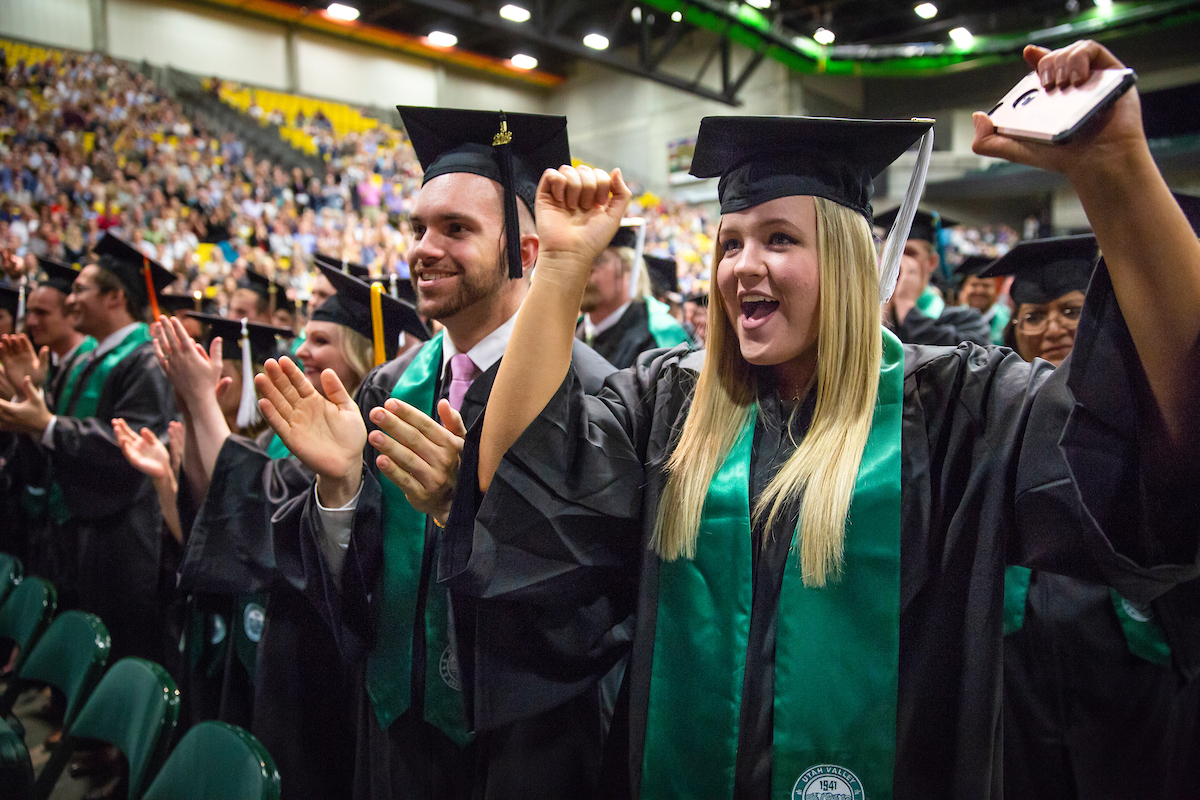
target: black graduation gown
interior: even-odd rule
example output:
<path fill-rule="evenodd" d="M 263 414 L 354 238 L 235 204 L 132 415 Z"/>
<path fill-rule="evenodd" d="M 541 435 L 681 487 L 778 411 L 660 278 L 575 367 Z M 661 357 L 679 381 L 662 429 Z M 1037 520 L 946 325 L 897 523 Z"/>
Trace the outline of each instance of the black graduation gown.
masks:
<path fill-rule="evenodd" d="M 634 299 L 616 323 L 597 335 L 591 343 L 591 347 L 617 369 L 623 369 L 633 365 L 642 352 L 659 348 L 648 326 L 648 310 L 644 300 Z M 584 325 L 580 321 L 576 333 L 578 339 L 584 340 Z"/>
<path fill-rule="evenodd" d="M 311 602 L 283 578 L 275 559 L 275 531 L 270 516 L 289 500 L 311 491 L 313 475 L 296 457 L 271 459 L 266 452 L 274 434 L 269 429 L 254 440 L 235 435 L 228 438 L 219 453 L 211 484 L 193 524 L 181 573 L 181 587 L 219 599 L 231 615 L 226 642 L 218 713 L 239 713 L 248 718 L 246 724 L 270 752 L 280 772 L 284 800 L 343 797 L 353 774 L 353 684 L 330 634 Z M 266 593 L 264 625 L 257 641 L 244 622 L 246 595 Z M 250 671 L 241 660 L 250 653 L 256 658 Z"/>
<path fill-rule="evenodd" d="M 1027 364 L 1009 350 L 965 344 L 954 349 L 906 346 L 902 435 L 901 580 L 895 798 L 1000 798 L 1003 576 L 1006 563 L 1070 572 L 1088 580 L 1107 580 L 1127 598 L 1144 603 L 1197 573 L 1197 500 L 1194 490 L 1195 466 L 1166 457 L 1145 379 L 1103 268 L 1095 276 L 1071 363 L 1054 372 L 1045 364 Z M 607 552 L 610 560 L 641 551 L 640 585 L 626 704 L 619 704 L 611 741 L 628 729 L 626 793 L 638 796 L 657 608 L 658 559 L 647 549 L 674 431 L 682 425 L 702 355 L 679 349 L 646 355 L 636 368 L 614 374 L 598 398 L 585 398 L 573 373 L 501 462 L 487 495 L 480 499 L 474 479 L 478 455 L 477 434 L 468 439 L 446 539 L 476 554 L 478 580 L 499 597 L 542 587 L 552 576 L 526 566 L 542 548 L 589 555 L 576 561 L 575 581 Z M 796 519 L 795 509 L 773 534 L 778 546 L 760 555 L 754 596 L 736 769 L 739 798 L 766 798 L 769 786 L 775 628 L 784 557 Z M 600 642 L 623 636 L 636 608 L 628 603 L 577 610 L 578 642 Z M 770 402 L 763 402 L 751 470 L 759 476 L 770 451 Z M 637 555 L 625 564 L 637 571 Z"/>
<path fill-rule="evenodd" d="M 1108 799 L 1195 798 L 1200 792 L 1200 742 L 1194 736 L 1200 716 L 1200 681 L 1187 684 L 1183 672 L 1195 670 L 1177 659 L 1189 657 L 1186 643 L 1164 627 L 1178 669 L 1145 661 L 1130 650 L 1115 612 L 1108 587 L 1056 574 L 1035 571 L 1030 579 L 1023 627 L 1004 639 L 1004 758 L 1005 796 L 1014 800 L 1071 798 Z M 1162 611 L 1176 605 L 1182 613 L 1196 613 L 1195 581 L 1172 589 L 1147 608 L 1163 626 L 1169 625 Z"/>
<path fill-rule="evenodd" d="M 910 310 L 902 323 L 893 322 L 892 329 L 901 341 L 908 344 L 937 345 L 954 346 L 964 341 L 988 346 L 991 342 L 990 326 L 978 310 L 967 306 L 947 306 L 935 320 L 916 307 Z"/>
<path fill-rule="evenodd" d="M 597 777 L 604 733 L 615 691 L 599 681 L 605 672 L 551 676 L 528 692 L 512 678 L 529 676 L 522 663 L 528 659 L 516 651 L 493 652 L 492 630 L 524 613 L 519 605 L 478 601 L 452 591 L 451 602 L 455 646 L 468 717 L 478 736 L 464 749 L 423 719 L 425 660 L 424 626 L 416 625 L 414 630 L 412 705 L 385 731 L 381 728 L 365 687 L 365 667 L 378 616 L 388 611 L 377 606 L 375 591 L 383 564 L 380 475 L 375 464 L 376 450 L 366 445 L 364 479 L 355 514 L 349 547 L 337 581 L 318 547 L 319 523 L 313 492 L 281 509 L 274 520 L 278 563 L 294 586 L 311 599 L 329 626 L 346 661 L 354 665 L 357 690 L 357 748 L 353 794 L 355 798 L 437 798 L 586 797 Z M 415 349 L 369 373 L 356 396 L 370 431 L 369 410 L 383 404 L 419 351 Z M 597 391 L 613 367 L 579 341 L 574 345 L 573 360 L 586 388 Z M 466 425 L 478 427 L 498 366 L 494 365 L 477 378 L 464 397 L 461 412 Z M 490 706 L 472 702 L 481 688 L 501 684 L 517 692 L 502 715 L 492 715 Z M 422 587 L 434 579 L 438 531 L 430 522 L 425 533 Z M 570 685 L 569 690 L 539 691 L 558 682 Z M 508 668 L 506 657 L 522 666 Z"/>
<path fill-rule="evenodd" d="M 112 637 L 112 661 L 131 654 L 162 662 L 163 620 L 158 595 L 163 517 L 152 482 L 127 462 L 112 433 L 111 418 L 122 417 L 135 432 L 145 426 L 165 441 L 168 422 L 176 416 L 173 389 L 157 363 L 151 342 L 144 342 L 113 367 L 102 388 L 95 418 L 57 417 L 48 454 L 52 475 L 61 487 L 72 517 L 64 524 L 52 526 L 52 535 L 71 543 L 75 549 L 68 587 L 60 587 L 69 603 L 101 617 Z"/>

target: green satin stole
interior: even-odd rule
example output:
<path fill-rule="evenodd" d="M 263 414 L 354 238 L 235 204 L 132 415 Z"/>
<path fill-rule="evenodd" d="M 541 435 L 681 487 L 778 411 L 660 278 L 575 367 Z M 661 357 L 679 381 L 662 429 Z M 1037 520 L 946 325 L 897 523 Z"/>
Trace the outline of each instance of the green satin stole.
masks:
<path fill-rule="evenodd" d="M 945 303 L 942 297 L 931 287 L 927 286 L 916 302 L 916 307 L 926 316 L 934 320 L 938 319 L 941 315 L 945 307 Z"/>
<path fill-rule="evenodd" d="M 118 345 L 99 357 L 99 362 L 80 386 L 81 377 L 93 360 L 90 356 L 77 358 L 67 378 L 61 396 L 55 401 L 55 414 L 83 419 L 96 416 L 99 406 L 99 400 L 108 377 L 114 367 L 128 356 L 138 347 L 152 338 L 147 324 L 139 323 Z M 55 481 L 51 486 L 47 501 L 52 518 L 60 525 L 70 519 L 71 513 L 60 485 Z"/>
<path fill-rule="evenodd" d="M 375 646 L 367 661 L 367 689 L 380 724 L 385 730 L 410 707 L 413 663 L 413 636 L 421 585 L 421 575 L 428 517 L 410 506 L 401 489 L 385 478 L 381 478 L 383 539 L 383 566 L 380 581 L 379 613 Z M 424 718 L 462 746 L 471 739 L 465 717 L 459 674 L 448 630 L 449 593 L 432 575 L 427 583 L 423 623 L 426 641 Z M 441 331 L 423 346 L 397 383 L 391 395 L 433 417 L 436 412 L 436 389 L 442 365 L 442 335 Z M 436 548 L 432 560 L 436 571 Z"/>
<path fill-rule="evenodd" d="M 889 332 L 883 331 L 884 345 L 877 402 L 849 510 L 842 575 L 825 588 L 805 588 L 797 559 L 791 559 L 783 576 L 776 640 L 772 786 L 772 798 L 810 797 L 810 791 L 873 798 L 891 797 L 895 755 L 900 579 L 901 430 L 904 362 L 903 345 Z M 696 558 L 659 563 L 658 610 L 641 785 L 643 799 L 733 797 L 740 711 L 752 601 L 753 562 L 749 488 L 755 409 L 711 484 L 702 515 Z"/>
<path fill-rule="evenodd" d="M 647 311 L 648 328 L 658 347 L 667 348 L 683 344 L 691 344 L 690 340 L 685 330 L 671 314 L 668 306 L 648 295 L 645 299 Z"/>

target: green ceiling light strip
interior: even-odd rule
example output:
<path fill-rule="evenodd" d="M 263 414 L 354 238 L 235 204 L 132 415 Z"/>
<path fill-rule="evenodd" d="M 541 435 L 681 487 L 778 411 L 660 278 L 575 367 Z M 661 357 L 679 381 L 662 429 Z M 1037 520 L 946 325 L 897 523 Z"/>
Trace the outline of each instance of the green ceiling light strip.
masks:
<path fill-rule="evenodd" d="M 1052 27 L 1007 35 L 975 35 L 968 46 L 955 43 L 925 43 L 823 46 L 806 36 L 787 37 L 756 9 L 744 3 L 713 0 L 641 0 L 646 4 L 667 13 L 680 12 L 685 21 L 696 27 L 714 32 L 799 72 L 876 77 L 908 77 L 954 72 L 1012 61 L 1028 43 L 1051 44 L 1087 37 L 1100 39 L 1174 26 L 1200 20 L 1200 0 L 1162 0 L 1158 2 L 1121 2 L 1104 9 L 1096 7 Z"/>

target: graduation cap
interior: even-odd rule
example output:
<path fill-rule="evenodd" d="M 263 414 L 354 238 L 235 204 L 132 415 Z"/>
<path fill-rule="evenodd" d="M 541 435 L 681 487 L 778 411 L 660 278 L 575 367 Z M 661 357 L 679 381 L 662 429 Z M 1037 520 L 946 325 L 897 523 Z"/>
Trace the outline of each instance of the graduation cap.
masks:
<path fill-rule="evenodd" d="M 272 281 L 267 277 L 256 271 L 247 267 L 245 271 L 245 275 L 237 284 L 238 289 L 249 289 L 268 301 L 268 307 L 271 312 L 282 306 L 282 298 L 286 298 L 286 288 Z"/>
<path fill-rule="evenodd" d="M 39 266 L 46 277 L 38 284 L 42 286 L 47 286 L 65 295 L 71 294 L 73 290 L 73 285 L 80 272 L 73 266 L 48 258 L 37 256 Z"/>
<path fill-rule="evenodd" d="M 312 312 L 311 320 L 330 322 L 352 329 L 371 340 L 375 338 L 376 324 L 372 308 L 375 292 L 371 285 L 358 280 L 335 269 L 319 264 L 317 266 L 338 292 Z M 380 283 L 379 308 L 384 346 L 384 353 L 375 352 L 376 363 L 381 363 L 394 355 L 401 334 L 410 335 L 422 341 L 429 339 L 430 334 L 412 304 L 391 297 L 383 288 L 384 284 Z"/>
<path fill-rule="evenodd" d="M 314 253 L 313 258 L 315 263 L 322 263 L 330 267 L 347 273 L 360 280 L 367 280 L 369 276 L 369 268 L 363 265 L 338 259 L 319 253 Z"/>
<path fill-rule="evenodd" d="M 1098 249 L 1095 237 L 1091 234 L 1021 241 L 980 275 L 985 278 L 1013 275 L 1014 279 L 1009 293 L 1015 304 L 1046 304 L 1072 291 L 1086 291 L 1097 260 Z"/>
<path fill-rule="evenodd" d="M 242 320 L 231 319 L 215 315 L 190 311 L 188 316 L 196 319 L 208 327 L 204 343 L 206 348 L 211 344 L 213 339 L 219 336 L 222 340 L 222 359 L 237 361 L 241 359 Z M 275 356 L 278 350 L 277 337 L 289 337 L 293 335 L 290 329 L 246 321 L 251 364 L 262 364 L 268 359 Z"/>
<path fill-rule="evenodd" d="M 857 212 L 871 222 L 873 178 L 920 140 L 920 152 L 903 202 L 889 234 L 880 265 L 880 291 L 882 300 L 890 298 L 898 276 L 900 258 L 924 185 L 933 143 L 933 120 L 857 120 L 816 117 L 725 116 L 703 118 L 697 138 L 689 173 L 698 178 L 720 177 L 718 192 L 722 214 L 742 211 L 781 197 L 807 195 L 825 198 Z"/>
<path fill-rule="evenodd" d="M 678 265 L 674 258 L 645 255 L 643 256 L 652 286 L 659 295 L 679 294 Z"/>
<path fill-rule="evenodd" d="M 516 198 L 520 197 L 532 214 L 537 186 L 543 172 L 570 163 L 566 117 L 476 110 L 397 106 L 404 125 L 424 172 L 423 183 L 441 175 L 462 172 L 479 175 L 500 183 L 504 190 L 504 211 L 509 278 L 516 279 L 522 276 L 518 214 Z"/>
<path fill-rule="evenodd" d="M 954 273 L 961 282 L 969 277 L 978 277 L 997 259 L 984 255 L 972 255 L 965 256 L 962 262 L 955 268 Z"/>
<path fill-rule="evenodd" d="M 8 285 L 0 285 L 0 309 L 8 311 L 13 318 L 14 326 L 20 317 L 21 291 L 19 288 Z"/>
<path fill-rule="evenodd" d="M 133 245 L 107 232 L 92 250 L 99 256 L 99 266 L 115 275 L 138 308 L 150 307 L 157 317 L 157 295 L 175 282 L 176 276 L 157 262 L 149 258 Z M 148 290 L 152 284 L 154 296 Z"/>
<path fill-rule="evenodd" d="M 937 242 L 937 233 L 942 229 L 956 226 L 961 222 L 943 216 L 938 212 L 928 212 L 917 209 L 907 239 L 914 239 L 933 243 Z M 887 228 L 893 224 L 900 209 L 899 207 L 877 215 L 874 221 L 877 225 Z"/>
<path fill-rule="evenodd" d="M 683 302 L 689 302 L 700 306 L 707 307 L 709 302 L 709 292 L 697 292 L 686 296 Z"/>
<path fill-rule="evenodd" d="M 393 272 L 386 276 L 365 278 L 360 280 L 369 284 L 381 284 L 385 292 L 391 297 L 405 302 L 416 307 L 417 301 L 416 292 L 410 280 Z"/>
<path fill-rule="evenodd" d="M 189 295 L 182 295 L 170 293 L 164 293 L 158 296 L 159 307 L 163 314 L 170 315 L 182 311 L 191 311 L 195 310 L 196 303 L 194 297 Z"/>

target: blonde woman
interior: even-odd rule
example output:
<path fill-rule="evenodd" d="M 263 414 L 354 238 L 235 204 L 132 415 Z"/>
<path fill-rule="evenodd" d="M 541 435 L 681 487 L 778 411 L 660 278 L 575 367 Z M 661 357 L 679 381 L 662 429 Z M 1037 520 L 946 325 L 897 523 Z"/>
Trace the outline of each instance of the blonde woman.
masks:
<path fill-rule="evenodd" d="M 919 138 L 929 125 L 783 118 L 709 118 L 700 129 L 692 171 L 720 178 L 721 216 L 706 354 L 660 350 L 612 377 L 598 399 L 584 396 L 569 365 L 571 332 L 593 257 L 611 238 L 630 195 L 619 175 L 567 166 L 543 176 L 536 208 L 542 251 L 480 429 L 468 435 L 456 498 L 442 546 L 441 578 L 493 604 L 593 585 L 596 599 L 567 612 L 546 602 L 557 648 L 536 655 L 582 665 L 632 638 L 632 652 L 610 742 L 617 779 L 609 794 L 648 798 L 999 797 L 1002 591 L 1007 562 L 1104 576 L 1127 596 L 1145 600 L 1195 571 L 1197 516 L 1194 502 L 1158 503 L 1196 469 L 1183 455 L 1195 402 L 1196 341 L 1200 331 L 1200 245 L 1161 179 L 1142 134 L 1137 94 L 1130 91 L 1086 136 L 1054 148 L 999 137 L 983 115 L 976 117 L 976 151 L 1065 172 L 1082 200 L 1108 262 L 1093 280 L 1072 363 L 1054 372 L 1003 350 L 968 344 L 953 348 L 904 347 L 880 327 L 879 305 L 890 293 L 907 224 L 893 231 L 879 280 L 869 224 L 870 179 Z M 1121 65 L 1095 42 L 1081 42 L 1057 52 L 1027 47 L 1026 58 L 1048 85 L 1083 82 L 1096 69 Z M 595 580 L 623 562 L 632 587 Z M 1142 468 L 1137 452 L 1152 452 L 1169 470 Z"/>

